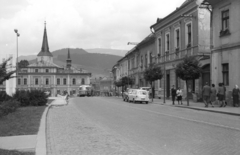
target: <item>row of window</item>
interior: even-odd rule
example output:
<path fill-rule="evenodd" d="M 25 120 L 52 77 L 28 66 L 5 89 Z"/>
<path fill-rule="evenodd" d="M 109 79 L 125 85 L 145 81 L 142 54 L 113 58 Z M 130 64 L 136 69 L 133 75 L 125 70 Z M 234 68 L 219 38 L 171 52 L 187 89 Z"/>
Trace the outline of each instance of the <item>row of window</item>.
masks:
<path fill-rule="evenodd" d="M 193 39 L 192 34 L 192 24 L 191 22 L 186 24 L 186 36 L 185 34 L 186 38 L 186 45 L 188 49 L 190 46 L 191 48 Z M 175 51 L 173 52 L 178 52 L 180 49 L 180 28 L 176 28 L 174 32 L 174 43 Z M 171 45 L 170 38 L 170 32 L 167 32 L 165 35 L 165 50 L 164 52 L 167 54 L 169 54 L 170 48 L 170 43 Z M 158 37 L 158 52 L 160 56 L 163 54 L 163 46 L 164 47 L 162 43 L 163 40 L 161 36 L 159 39 Z"/>
<path fill-rule="evenodd" d="M 50 81 L 47 77 L 44 82 L 45 85 L 49 85 L 50 83 Z M 37 78 L 35 78 L 34 83 L 35 85 L 39 85 L 39 79 Z M 23 81 L 23 85 L 27 85 L 27 78 L 24 78 Z M 57 78 L 57 85 L 60 85 L 61 83 L 61 79 L 59 78 Z M 67 80 L 65 77 L 63 80 L 63 85 L 67 85 Z M 72 85 L 76 85 L 76 79 L 74 78 L 71 83 Z M 82 85 L 85 84 L 85 79 L 82 79 L 81 82 Z M 21 85 L 21 80 L 19 77 L 18 81 L 18 85 Z"/>
<path fill-rule="evenodd" d="M 40 70 L 39 69 L 35 69 L 34 72 L 36 73 L 40 73 Z M 48 69 L 43 70 L 46 72 L 44 73 L 49 73 L 51 71 Z M 25 69 L 23 70 L 21 71 L 25 73 L 29 72 Z M 42 73 L 42 72 L 41 71 L 41 73 Z"/>

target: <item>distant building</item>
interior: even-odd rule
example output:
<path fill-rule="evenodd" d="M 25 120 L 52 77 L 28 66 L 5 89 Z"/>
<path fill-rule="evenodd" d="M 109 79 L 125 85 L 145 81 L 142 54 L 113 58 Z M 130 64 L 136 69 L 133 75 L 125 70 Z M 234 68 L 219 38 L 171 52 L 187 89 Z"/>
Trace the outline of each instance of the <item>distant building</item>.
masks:
<path fill-rule="evenodd" d="M 79 68 L 80 69 L 76 68 L 72 65 L 72 61 L 70 55 L 70 49 L 66 55 L 66 67 L 61 67 L 57 65 L 53 62 L 53 56 L 49 50 L 48 40 L 47 36 L 46 23 L 45 24 L 43 39 L 41 51 L 38 53 L 36 61 L 25 68 L 21 68 L 18 73 L 17 86 L 16 88 L 20 90 L 24 90 L 41 89 L 50 92 L 52 97 L 58 94 L 62 94 L 66 92 L 70 94 L 76 94 L 79 86 L 85 84 L 90 84 L 91 73 Z"/>

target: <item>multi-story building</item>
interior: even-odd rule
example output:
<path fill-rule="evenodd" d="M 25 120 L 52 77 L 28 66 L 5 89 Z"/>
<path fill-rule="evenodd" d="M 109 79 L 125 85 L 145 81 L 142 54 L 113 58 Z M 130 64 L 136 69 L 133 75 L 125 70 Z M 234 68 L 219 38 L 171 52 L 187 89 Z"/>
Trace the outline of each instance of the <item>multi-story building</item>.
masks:
<path fill-rule="evenodd" d="M 70 94 L 76 94 L 79 86 L 85 84 L 90 84 L 91 73 L 88 72 L 82 69 L 78 69 L 73 66 L 70 56 L 70 52 L 68 49 L 68 54 L 66 54 L 66 67 L 61 67 L 57 65 L 53 62 L 53 56 L 49 50 L 47 34 L 46 25 L 45 23 L 44 33 L 41 51 L 38 53 L 36 61 L 25 68 L 21 68 L 21 69 L 18 73 L 17 85 L 16 88 L 21 90 L 42 89 L 51 92 L 51 95 L 54 96 L 58 93 L 59 95 L 67 91 Z"/>
<path fill-rule="evenodd" d="M 184 97 L 187 94 L 186 89 L 186 82 L 177 77 L 175 72 L 175 68 L 178 63 L 182 61 L 185 56 L 195 56 L 199 59 L 201 64 L 204 71 L 202 75 L 199 79 L 195 80 L 188 81 L 189 91 L 189 97 L 194 92 L 200 94 L 197 96 L 201 97 L 202 88 L 206 81 L 210 83 L 210 17 L 210 13 L 208 10 L 199 8 L 202 1 L 200 0 L 186 0 L 183 4 L 170 14 L 164 18 L 156 20 L 158 21 L 149 28 L 155 33 L 157 44 L 157 62 L 162 69 L 166 71 L 164 77 L 158 83 L 158 87 L 161 87 L 165 92 L 167 97 L 171 96 L 170 90 L 172 85 L 175 85 L 175 87 L 179 87 L 184 90 Z M 164 87 L 164 82 L 165 84 L 165 90 Z"/>
<path fill-rule="evenodd" d="M 156 55 L 155 36 L 154 34 L 150 34 L 134 47 L 129 51 L 126 54 L 123 58 L 119 60 L 117 64 L 113 67 L 113 72 L 116 77 L 114 80 L 116 81 L 126 76 L 132 79 L 134 83 L 134 84 L 129 87 L 137 88 L 145 86 L 149 86 L 149 84 L 144 78 L 144 72 L 147 67 L 152 63 L 156 63 L 156 59 L 155 61 Z"/>
<path fill-rule="evenodd" d="M 212 52 L 212 65 L 211 69 L 212 73 L 211 77 L 212 79 L 212 83 L 216 84 L 224 82 L 229 94 L 229 92 L 233 89 L 235 85 L 240 85 L 240 69 L 239 71 L 240 65 L 240 27 L 240 0 L 204 0 L 203 4 L 212 11 L 212 41 L 213 45 Z"/>

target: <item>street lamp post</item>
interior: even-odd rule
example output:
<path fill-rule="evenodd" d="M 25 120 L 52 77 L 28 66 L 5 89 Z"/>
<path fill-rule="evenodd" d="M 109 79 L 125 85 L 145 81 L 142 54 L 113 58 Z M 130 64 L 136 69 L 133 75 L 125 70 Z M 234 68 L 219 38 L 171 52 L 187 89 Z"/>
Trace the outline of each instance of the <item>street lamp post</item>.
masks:
<path fill-rule="evenodd" d="M 17 53 L 16 58 L 16 78 L 18 75 L 18 37 L 21 35 L 19 34 L 17 29 L 14 29 L 14 31 L 16 34 L 16 51 L 17 51 L 16 55 Z"/>

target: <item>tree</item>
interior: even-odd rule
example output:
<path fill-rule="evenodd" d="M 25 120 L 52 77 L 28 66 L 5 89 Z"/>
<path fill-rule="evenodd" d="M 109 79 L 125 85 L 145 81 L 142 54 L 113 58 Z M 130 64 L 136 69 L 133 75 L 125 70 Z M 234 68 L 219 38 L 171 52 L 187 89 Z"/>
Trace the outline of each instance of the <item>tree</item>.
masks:
<path fill-rule="evenodd" d="M 122 86 L 124 87 L 131 85 L 132 86 L 134 82 L 135 81 L 131 80 L 133 79 L 127 76 L 121 78 Z M 127 88 L 125 88 L 125 89 L 126 89 Z"/>
<path fill-rule="evenodd" d="M 152 102 L 153 100 L 153 91 L 154 93 L 153 83 L 154 81 L 159 80 L 163 77 L 163 73 L 162 72 L 161 67 L 158 66 L 154 64 L 150 64 L 150 66 L 145 70 L 144 75 L 144 79 L 149 82 L 151 87 L 152 93 Z"/>
<path fill-rule="evenodd" d="M 30 63 L 26 60 L 22 60 L 18 63 L 18 67 L 21 68 L 27 67 L 29 64 Z"/>
<path fill-rule="evenodd" d="M 9 71 L 10 67 L 11 67 L 13 66 L 8 66 L 7 63 L 13 58 L 11 57 L 9 58 L 0 64 L 0 83 L 3 83 L 5 81 L 15 77 L 16 76 L 12 76 L 16 71 L 17 70 Z"/>
<path fill-rule="evenodd" d="M 116 81 L 114 81 L 114 84 L 117 88 L 118 86 L 118 93 L 119 91 L 119 87 L 123 86 L 122 85 L 122 81 L 120 80 Z"/>
<path fill-rule="evenodd" d="M 176 67 L 176 70 L 175 70 L 177 77 L 180 77 L 181 79 L 186 81 L 187 95 L 187 105 L 189 106 L 188 89 L 188 81 L 190 80 L 194 80 L 199 78 L 202 72 L 201 67 L 199 60 L 195 59 L 197 58 L 193 56 L 186 56 L 183 61 L 184 62 L 179 63 Z"/>

